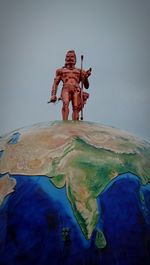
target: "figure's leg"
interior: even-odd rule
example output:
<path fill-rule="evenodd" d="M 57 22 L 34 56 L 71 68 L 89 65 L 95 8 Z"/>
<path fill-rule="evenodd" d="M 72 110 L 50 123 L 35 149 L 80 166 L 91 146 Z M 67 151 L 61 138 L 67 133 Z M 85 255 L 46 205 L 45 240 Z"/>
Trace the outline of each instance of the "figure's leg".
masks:
<path fill-rule="evenodd" d="M 72 116 L 72 120 L 79 120 L 79 93 L 78 92 L 74 92 L 73 98 L 72 101 L 72 107 L 73 111 Z"/>
<path fill-rule="evenodd" d="M 62 99 L 63 103 L 62 112 L 62 119 L 64 120 L 68 120 L 69 112 L 69 105 L 70 99 L 69 92 L 67 90 L 63 90 L 62 93 Z"/>

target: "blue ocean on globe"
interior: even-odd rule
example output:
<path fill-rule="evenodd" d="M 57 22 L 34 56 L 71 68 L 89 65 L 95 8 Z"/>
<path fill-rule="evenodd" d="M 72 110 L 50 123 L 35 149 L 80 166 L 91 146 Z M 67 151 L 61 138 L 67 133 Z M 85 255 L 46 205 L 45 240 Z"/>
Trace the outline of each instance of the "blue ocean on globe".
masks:
<path fill-rule="evenodd" d="M 14 193 L 7 196 L 0 208 L 0 265 L 27 265 L 31 264 L 42 265 L 135 265 L 150 265 L 150 184 L 142 186 L 139 177 L 131 173 L 127 173 L 119 176 L 110 182 L 101 195 L 97 196 L 97 201 L 100 217 L 96 228 L 93 232 L 92 236 L 90 240 L 86 240 L 76 219 L 66 193 L 66 188 L 57 188 L 44 176 L 33 176 L 13 175 L 17 182 Z M 97 248 L 95 244 L 96 230 L 100 228 L 105 235 L 107 243 L 106 247 L 102 249 Z"/>

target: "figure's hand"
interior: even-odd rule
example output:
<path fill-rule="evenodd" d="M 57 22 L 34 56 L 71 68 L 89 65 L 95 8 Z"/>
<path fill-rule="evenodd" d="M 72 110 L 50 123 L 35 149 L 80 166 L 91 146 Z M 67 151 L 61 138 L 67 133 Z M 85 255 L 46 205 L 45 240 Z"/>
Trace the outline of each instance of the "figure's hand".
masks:
<path fill-rule="evenodd" d="M 55 96 L 51 96 L 50 101 L 49 99 L 48 103 L 55 103 L 57 101 L 57 97 Z"/>
<path fill-rule="evenodd" d="M 89 68 L 86 72 L 86 78 L 88 78 L 91 74 L 92 68 Z"/>

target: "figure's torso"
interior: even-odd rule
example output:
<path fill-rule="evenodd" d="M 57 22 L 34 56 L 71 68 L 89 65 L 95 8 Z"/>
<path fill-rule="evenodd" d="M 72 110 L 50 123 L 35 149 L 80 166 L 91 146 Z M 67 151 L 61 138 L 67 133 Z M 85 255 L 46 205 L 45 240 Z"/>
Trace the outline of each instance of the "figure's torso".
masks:
<path fill-rule="evenodd" d="M 63 83 L 63 86 L 66 86 L 64 87 L 68 86 L 79 87 L 79 84 L 81 80 L 81 74 L 80 69 L 74 68 L 75 69 L 61 68 L 60 71 L 61 79 Z"/>

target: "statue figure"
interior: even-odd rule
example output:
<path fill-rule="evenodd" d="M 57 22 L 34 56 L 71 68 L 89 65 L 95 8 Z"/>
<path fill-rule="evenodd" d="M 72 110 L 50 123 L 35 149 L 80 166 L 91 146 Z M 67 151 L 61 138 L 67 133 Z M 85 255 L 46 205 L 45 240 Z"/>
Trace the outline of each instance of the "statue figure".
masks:
<path fill-rule="evenodd" d="M 86 71 L 82 69 L 83 56 L 81 56 L 81 69 L 75 68 L 76 60 L 76 55 L 74 50 L 71 50 L 67 52 L 65 60 L 65 65 L 61 68 L 56 70 L 56 76 L 55 76 L 53 84 L 51 93 L 51 97 L 48 103 L 52 103 L 50 102 L 56 103 L 57 99 L 56 95 L 58 86 L 61 80 L 63 83 L 63 85 L 60 98 L 58 98 L 58 100 L 62 100 L 63 105 L 62 108 L 62 119 L 64 120 L 68 120 L 69 112 L 69 104 L 71 100 L 73 113 L 72 114 L 72 120 L 79 120 L 79 112 L 81 111 L 82 115 L 81 119 L 83 119 L 83 108 L 89 96 L 89 94 L 85 92 L 83 92 L 83 85 L 87 90 L 89 87 L 88 77 L 90 76 L 91 72 L 92 69 L 90 68 Z M 80 88 L 80 84 L 81 82 L 81 86 Z"/>

